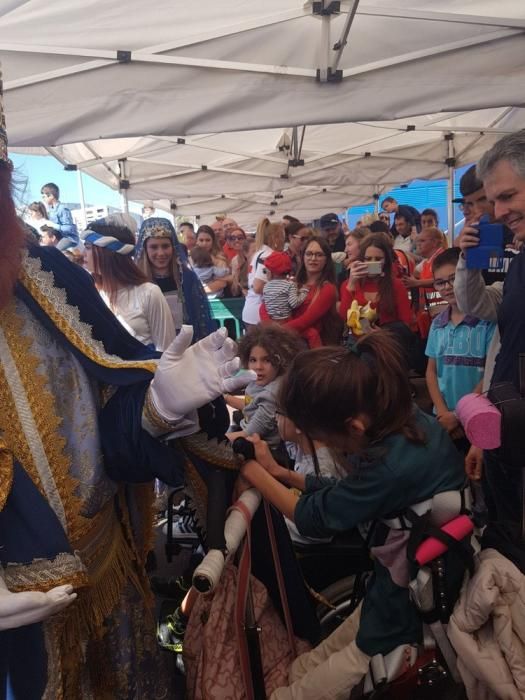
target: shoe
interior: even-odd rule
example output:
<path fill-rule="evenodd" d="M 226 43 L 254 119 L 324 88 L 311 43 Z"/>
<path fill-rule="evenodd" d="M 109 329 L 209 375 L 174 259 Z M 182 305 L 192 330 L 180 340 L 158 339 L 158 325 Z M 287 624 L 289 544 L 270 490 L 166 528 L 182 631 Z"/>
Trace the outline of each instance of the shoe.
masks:
<path fill-rule="evenodd" d="M 182 541 L 190 543 L 197 542 L 199 538 L 196 529 L 196 522 L 194 516 L 189 513 L 184 513 L 177 521 L 173 521 L 171 535 L 174 541 Z M 166 536 L 168 533 L 168 522 L 163 527 L 163 531 Z"/>
<path fill-rule="evenodd" d="M 151 576 L 150 581 L 151 587 L 154 593 L 160 596 L 167 598 L 180 604 L 190 588 L 190 584 L 187 584 L 183 576 L 164 578 L 156 576 Z"/>
<path fill-rule="evenodd" d="M 188 620 L 188 618 L 182 612 L 179 605 L 174 610 L 172 601 L 165 601 L 161 607 L 157 629 L 157 637 L 159 645 L 164 649 L 181 655 L 183 651 L 183 642 Z"/>

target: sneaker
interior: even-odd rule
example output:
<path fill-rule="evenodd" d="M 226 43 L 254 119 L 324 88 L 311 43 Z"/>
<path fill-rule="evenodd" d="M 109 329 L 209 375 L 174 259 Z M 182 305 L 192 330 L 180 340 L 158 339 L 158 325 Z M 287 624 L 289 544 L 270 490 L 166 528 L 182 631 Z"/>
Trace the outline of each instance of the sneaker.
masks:
<path fill-rule="evenodd" d="M 164 578 L 156 576 L 151 576 L 150 581 L 151 587 L 154 593 L 160 596 L 167 598 L 180 604 L 190 588 L 190 584 L 187 584 L 183 576 Z"/>
<path fill-rule="evenodd" d="M 196 522 L 194 517 L 192 514 L 186 513 L 180 517 L 177 521 L 173 521 L 171 535 L 174 541 L 182 540 L 192 542 L 198 541 L 198 535 L 196 529 Z M 163 531 L 166 536 L 168 533 L 168 522 L 163 527 Z"/>
<path fill-rule="evenodd" d="M 181 655 L 183 651 L 183 642 L 188 620 L 187 616 L 183 614 L 179 605 L 173 610 L 173 602 L 169 601 L 165 601 L 161 607 L 157 629 L 157 637 L 159 645 L 164 649 Z"/>

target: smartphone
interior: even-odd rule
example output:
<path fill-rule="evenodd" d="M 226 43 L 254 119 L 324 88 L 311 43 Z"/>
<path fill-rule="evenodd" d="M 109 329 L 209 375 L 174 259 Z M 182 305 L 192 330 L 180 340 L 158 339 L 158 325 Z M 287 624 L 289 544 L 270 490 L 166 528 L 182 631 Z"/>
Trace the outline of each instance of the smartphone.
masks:
<path fill-rule="evenodd" d="M 377 261 L 370 261 L 366 263 L 367 267 L 368 275 L 373 276 L 380 275 L 383 270 L 383 262 L 379 260 Z"/>
<path fill-rule="evenodd" d="M 504 250 L 504 226 L 501 224 L 492 224 L 487 216 L 483 216 L 478 226 L 479 238 L 479 246 L 468 249 L 466 255 L 466 267 L 469 269 L 490 269 L 498 266 L 498 261 L 503 258 Z"/>

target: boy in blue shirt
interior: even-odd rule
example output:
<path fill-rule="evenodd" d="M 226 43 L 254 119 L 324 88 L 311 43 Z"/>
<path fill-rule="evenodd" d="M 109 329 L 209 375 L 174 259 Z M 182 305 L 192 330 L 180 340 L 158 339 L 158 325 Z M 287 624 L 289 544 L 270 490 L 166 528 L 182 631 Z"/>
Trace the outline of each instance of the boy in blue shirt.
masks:
<path fill-rule="evenodd" d="M 458 248 L 451 248 L 437 256 L 433 263 L 434 286 L 448 306 L 432 323 L 425 353 L 429 359 L 426 374 L 427 386 L 434 405 L 434 411 L 442 427 L 446 429 L 455 441 L 465 436 L 454 412 L 457 402 L 466 394 L 476 391 L 481 391 L 481 387 L 488 348 L 495 330 L 495 324 L 462 313 L 458 307 L 454 292 L 455 272 L 460 252 Z"/>

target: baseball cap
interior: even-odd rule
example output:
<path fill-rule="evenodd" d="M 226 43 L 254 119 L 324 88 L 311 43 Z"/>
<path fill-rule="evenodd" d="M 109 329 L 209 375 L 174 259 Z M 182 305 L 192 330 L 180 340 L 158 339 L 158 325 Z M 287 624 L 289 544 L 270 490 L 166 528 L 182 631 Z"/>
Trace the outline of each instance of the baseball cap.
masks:
<path fill-rule="evenodd" d="M 277 251 L 270 254 L 264 261 L 264 267 L 273 274 L 279 274 L 277 275 L 287 274 L 291 271 L 292 265 L 290 256 L 285 252 L 279 252 Z"/>
<path fill-rule="evenodd" d="M 452 199 L 453 202 L 463 204 L 464 198 L 484 187 L 483 186 L 483 182 L 476 177 L 476 167 L 474 164 L 463 174 L 460 180 L 459 188 L 462 196 L 459 198 Z"/>
<path fill-rule="evenodd" d="M 340 222 L 339 218 L 338 218 L 337 214 L 333 213 L 328 213 L 320 217 L 320 228 L 322 229 L 331 228 L 339 224 Z"/>

